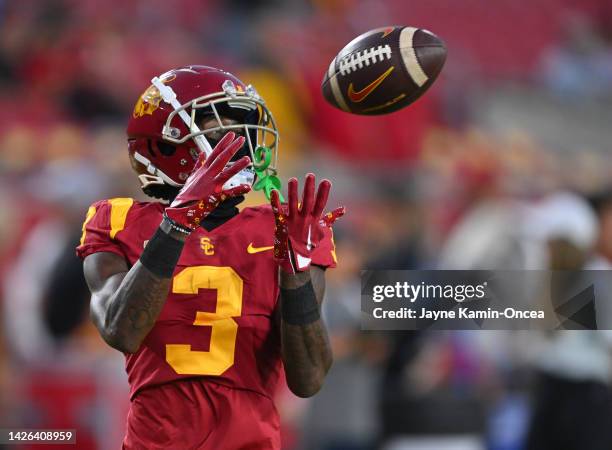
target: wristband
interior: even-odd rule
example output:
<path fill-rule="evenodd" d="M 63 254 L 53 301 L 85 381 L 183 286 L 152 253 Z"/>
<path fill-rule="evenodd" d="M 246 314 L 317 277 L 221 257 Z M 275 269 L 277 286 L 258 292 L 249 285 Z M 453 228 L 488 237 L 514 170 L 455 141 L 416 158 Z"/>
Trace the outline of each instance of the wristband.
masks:
<path fill-rule="evenodd" d="M 281 298 L 281 307 L 282 319 L 289 324 L 294 325 L 306 325 L 319 320 L 320 316 L 319 307 L 311 280 L 296 289 L 286 289 L 280 288 Z"/>
<path fill-rule="evenodd" d="M 162 230 L 158 228 L 145 247 L 139 259 L 142 265 L 154 274 L 162 278 L 168 278 L 172 277 L 174 270 L 184 246 L 184 242 L 174 239 Z"/>
<path fill-rule="evenodd" d="M 168 223 L 170 227 L 174 230 L 186 235 L 188 235 L 193 231 L 190 229 L 182 226 L 172 219 L 167 215 L 166 211 L 164 211 L 163 216 L 163 217 Z"/>

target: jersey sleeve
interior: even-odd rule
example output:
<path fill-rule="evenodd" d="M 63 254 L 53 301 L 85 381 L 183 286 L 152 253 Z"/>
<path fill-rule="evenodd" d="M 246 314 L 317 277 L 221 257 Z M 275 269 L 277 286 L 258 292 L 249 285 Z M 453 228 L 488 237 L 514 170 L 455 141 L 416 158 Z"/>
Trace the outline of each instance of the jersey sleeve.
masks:
<path fill-rule="evenodd" d="M 101 200 L 95 203 L 89 207 L 83 224 L 80 242 L 76 249 L 76 253 L 79 258 L 83 259 L 91 254 L 99 252 L 111 252 L 126 257 L 119 243 L 115 238 L 116 234 L 124 228 L 127 212 L 133 203 L 132 199 L 122 199 Z"/>
<path fill-rule="evenodd" d="M 319 244 L 314 250 L 312 254 L 312 264 L 325 268 L 334 268 L 337 264 L 337 259 L 333 237 L 333 232 L 332 228 L 326 226 L 322 226 L 324 234 L 323 238 L 320 240 Z"/>

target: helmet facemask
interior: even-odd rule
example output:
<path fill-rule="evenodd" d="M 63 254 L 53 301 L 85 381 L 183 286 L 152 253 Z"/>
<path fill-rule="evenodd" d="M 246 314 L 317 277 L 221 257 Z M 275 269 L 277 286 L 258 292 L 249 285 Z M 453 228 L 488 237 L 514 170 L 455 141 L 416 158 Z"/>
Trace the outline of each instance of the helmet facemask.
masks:
<path fill-rule="evenodd" d="M 169 87 L 154 79 L 153 83 L 157 86 L 164 97 L 175 109 L 170 113 L 162 130 L 162 136 L 165 141 L 177 145 L 185 144 L 190 139 L 195 142 L 200 151 L 204 151 L 209 155 L 212 147 L 207 138 L 216 143 L 215 135 L 221 136 L 228 132 L 232 131 L 245 136 L 245 149 L 255 164 L 259 159 L 254 156 L 259 146 L 268 148 L 271 154 L 270 164 L 257 174 L 268 176 L 276 176 L 279 135 L 272 115 L 261 98 L 252 86 L 248 86 L 245 90 L 228 79 L 223 83 L 221 92 L 199 97 L 180 105 L 175 97 L 171 97 L 174 92 L 168 92 Z M 253 185 L 255 178 L 255 169 L 248 166 L 225 183 L 224 188 L 229 188 L 244 184 Z M 201 130 L 199 125 L 204 116 L 217 122 L 211 127 Z M 241 121 L 234 124 L 223 124 L 223 117 Z"/>

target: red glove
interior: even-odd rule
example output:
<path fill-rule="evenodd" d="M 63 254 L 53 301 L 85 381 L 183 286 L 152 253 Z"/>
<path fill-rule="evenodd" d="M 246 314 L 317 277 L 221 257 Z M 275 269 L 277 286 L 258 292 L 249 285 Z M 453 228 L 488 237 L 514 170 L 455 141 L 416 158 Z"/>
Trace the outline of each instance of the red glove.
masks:
<path fill-rule="evenodd" d="M 296 178 L 290 179 L 288 183 L 288 205 L 281 205 L 278 191 L 273 190 L 271 194 L 271 203 L 275 218 L 274 258 L 283 271 L 290 273 L 294 273 L 308 270 L 310 266 L 312 251 L 318 244 L 324 235 L 322 226 L 331 226 L 333 222 L 344 214 L 344 207 L 339 208 L 321 217 L 322 212 L 327 202 L 331 185 L 330 180 L 323 180 L 318 187 L 316 198 L 314 192 L 315 176 L 310 173 L 306 176 L 301 208 L 298 204 L 298 183 Z"/>
<path fill-rule="evenodd" d="M 235 133 L 229 132 L 219 141 L 208 158 L 205 154 L 201 153 L 190 175 L 174 200 L 169 207 L 165 209 L 164 215 L 172 221 L 174 225 L 187 231 L 198 229 L 202 219 L 212 212 L 218 205 L 222 201 L 226 198 L 245 194 L 252 188 L 248 185 L 242 185 L 229 189 L 223 190 L 224 183 L 251 163 L 250 158 L 246 156 L 235 162 L 229 167 L 225 167 L 235 153 L 243 146 L 245 138 L 241 136 L 235 139 Z"/>

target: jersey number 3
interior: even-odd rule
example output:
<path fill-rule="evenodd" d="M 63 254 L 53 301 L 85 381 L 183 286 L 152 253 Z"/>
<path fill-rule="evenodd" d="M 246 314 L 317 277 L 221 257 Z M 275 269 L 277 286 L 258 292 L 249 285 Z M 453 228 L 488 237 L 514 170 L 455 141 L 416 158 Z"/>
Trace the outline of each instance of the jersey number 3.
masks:
<path fill-rule="evenodd" d="M 173 281 L 172 292 L 178 294 L 197 294 L 199 289 L 217 289 L 217 304 L 215 313 L 196 311 L 194 326 L 212 326 L 209 351 L 193 351 L 190 344 L 166 344 L 166 360 L 178 374 L 201 375 L 220 375 L 234 364 L 235 347 L 238 329 L 238 325 L 233 318 L 241 315 L 243 290 L 243 281 L 231 267 L 199 266 L 192 266 L 184 269 L 175 276 Z"/>

